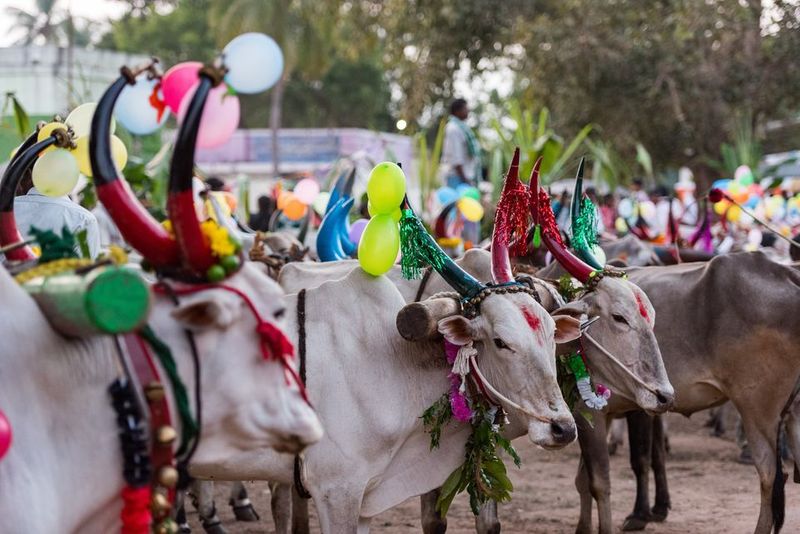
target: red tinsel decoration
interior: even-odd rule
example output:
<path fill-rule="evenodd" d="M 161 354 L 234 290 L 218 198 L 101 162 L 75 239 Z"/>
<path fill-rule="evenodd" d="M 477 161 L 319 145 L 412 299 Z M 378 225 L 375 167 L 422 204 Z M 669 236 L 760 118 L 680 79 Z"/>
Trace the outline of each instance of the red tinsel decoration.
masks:
<path fill-rule="evenodd" d="M 554 213 L 550 201 L 550 197 L 544 189 L 539 189 L 538 205 L 539 215 L 539 225 L 540 223 L 542 233 L 546 234 L 557 243 L 563 247 L 565 247 L 560 232 L 556 223 Z"/>
<path fill-rule="evenodd" d="M 151 521 L 150 501 L 151 495 L 151 488 L 147 486 L 137 488 L 130 486 L 125 486 L 122 491 L 123 507 L 120 515 L 122 523 L 121 534 L 149 534 Z"/>
<path fill-rule="evenodd" d="M 515 183 L 509 184 L 504 188 L 497 206 L 494 226 L 503 244 L 510 245 L 509 254 L 516 256 L 524 256 L 527 252 L 526 234 L 530 224 L 530 215 L 528 190 L 514 177 Z"/>

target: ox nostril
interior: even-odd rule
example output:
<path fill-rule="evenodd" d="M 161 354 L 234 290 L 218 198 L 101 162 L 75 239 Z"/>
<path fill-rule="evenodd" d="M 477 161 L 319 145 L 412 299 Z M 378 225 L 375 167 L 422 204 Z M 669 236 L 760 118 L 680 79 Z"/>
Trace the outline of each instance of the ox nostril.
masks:
<path fill-rule="evenodd" d="M 567 425 L 554 421 L 552 421 L 550 427 L 552 436 L 555 442 L 560 443 L 568 443 L 574 440 L 576 436 L 576 429 L 571 425 Z"/>
<path fill-rule="evenodd" d="M 660 391 L 656 391 L 656 397 L 659 404 L 665 406 L 671 406 L 674 400 L 674 395 L 665 394 Z"/>

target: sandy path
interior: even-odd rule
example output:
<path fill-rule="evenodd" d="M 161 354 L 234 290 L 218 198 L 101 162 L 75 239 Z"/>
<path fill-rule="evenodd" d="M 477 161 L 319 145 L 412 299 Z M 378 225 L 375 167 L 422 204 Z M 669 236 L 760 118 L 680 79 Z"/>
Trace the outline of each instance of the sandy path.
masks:
<path fill-rule="evenodd" d="M 647 533 L 750 533 L 755 525 L 759 504 L 757 480 L 754 468 L 735 463 L 739 451 L 731 440 L 709 437 L 707 429 L 702 426 L 705 414 L 699 414 L 688 420 L 676 415 L 669 416 L 672 451 L 668 459 L 668 472 L 673 508 L 665 523 L 648 525 Z M 524 440 L 517 440 L 516 445 L 523 459 L 523 466 L 519 470 L 512 468 L 511 476 L 515 489 L 513 501 L 503 506 L 500 511 L 504 533 L 572 533 L 577 520 L 579 501 L 573 482 L 579 451 L 575 443 L 563 451 L 549 452 L 538 449 Z M 262 518 L 259 523 L 235 523 L 226 505 L 228 487 L 222 484 L 217 485 L 218 505 L 224 525 L 230 534 L 273 533 L 274 529 L 269 511 L 269 494 L 265 483 L 254 483 L 247 486 Z M 627 445 L 611 460 L 613 521 L 618 528 L 632 508 L 635 486 L 629 466 Z M 372 524 L 372 533 L 389 534 L 419 532 L 419 500 L 414 498 L 374 518 Z M 473 519 L 466 498 L 458 497 L 450 510 L 448 533 L 474 533 Z M 800 532 L 800 486 L 789 482 L 787 486 L 787 519 L 784 532 Z M 202 532 L 193 512 L 190 516 L 194 532 Z M 319 532 L 319 525 L 312 516 L 312 532 Z"/>

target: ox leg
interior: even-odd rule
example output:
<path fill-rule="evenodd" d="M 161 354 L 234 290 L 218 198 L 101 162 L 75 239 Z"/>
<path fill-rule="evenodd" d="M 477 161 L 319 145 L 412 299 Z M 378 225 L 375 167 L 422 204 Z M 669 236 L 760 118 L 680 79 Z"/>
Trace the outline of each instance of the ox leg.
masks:
<path fill-rule="evenodd" d="M 447 529 L 447 521 L 446 517 L 442 517 L 436 509 L 436 504 L 440 494 L 440 489 L 438 488 L 420 496 L 422 530 L 424 534 L 444 534 Z"/>
<path fill-rule="evenodd" d="M 784 507 L 783 482 L 782 469 L 778 472 L 778 463 L 780 459 L 777 452 L 777 444 L 778 426 L 775 420 L 771 426 L 766 418 L 760 417 L 758 422 L 752 421 L 753 417 L 747 417 L 741 411 L 744 430 L 752 451 L 752 455 L 759 477 L 761 493 L 761 499 L 760 510 L 757 525 L 755 529 L 755 534 L 768 534 L 772 531 L 774 520 L 772 505 L 773 497 L 773 488 L 776 483 L 782 485 L 776 489 L 780 495 L 781 511 Z M 776 480 L 776 475 L 780 475 L 780 480 Z"/>
<path fill-rule="evenodd" d="M 634 508 L 632 513 L 626 518 L 622 528 L 624 531 L 643 530 L 650 518 L 649 495 L 648 493 L 649 471 L 651 463 L 652 435 L 653 422 L 651 417 L 641 411 L 634 411 L 627 414 L 630 454 L 630 464 L 635 476 L 637 488 Z"/>
<path fill-rule="evenodd" d="M 498 515 L 498 507 L 496 501 L 490 500 L 482 506 L 479 515 L 475 517 L 475 522 L 477 534 L 500 534 L 501 530 L 501 526 Z"/>
<path fill-rule="evenodd" d="M 625 422 L 621 419 L 615 419 L 611 422 L 609 434 L 608 443 L 609 456 L 614 456 L 616 453 L 618 448 L 623 445 L 625 433 Z"/>
<path fill-rule="evenodd" d="M 232 508 L 237 521 L 250 522 L 257 522 L 260 518 L 254 508 L 243 483 L 238 481 L 232 483 L 229 503 Z"/>
<path fill-rule="evenodd" d="M 191 534 L 191 529 L 188 523 L 185 507 L 185 491 L 177 491 L 175 506 L 176 510 L 176 514 L 175 519 L 178 526 L 178 534 Z"/>
<path fill-rule="evenodd" d="M 575 481 L 576 487 L 581 497 L 581 513 L 576 532 L 582 534 L 592 532 L 592 499 L 597 502 L 598 514 L 598 531 L 602 534 L 610 534 L 613 530 L 610 500 L 610 491 L 609 458 L 606 440 L 606 433 L 607 423 L 605 414 L 595 414 L 591 425 L 581 414 L 575 413 L 575 419 L 578 430 L 578 438 L 581 451 L 581 456 L 578 474 Z"/>
<path fill-rule="evenodd" d="M 347 486 L 341 485 L 322 489 L 317 492 L 313 492 L 314 500 L 318 513 L 322 534 L 359 534 L 368 531 L 368 522 L 359 517 L 364 491 L 364 487 Z"/>
<path fill-rule="evenodd" d="M 800 400 L 795 400 L 789 413 L 786 420 L 786 430 L 789 447 L 794 464 L 794 470 L 793 481 L 800 484 L 800 468 L 797 467 L 800 462 Z"/>
<path fill-rule="evenodd" d="M 653 417 L 652 451 L 651 466 L 654 474 L 655 482 L 655 503 L 651 513 L 651 520 L 661 522 L 665 520 L 671 507 L 666 471 L 666 456 L 665 429 L 662 415 Z"/>
<path fill-rule="evenodd" d="M 192 483 L 192 489 L 194 505 L 198 512 L 204 531 L 208 534 L 228 534 L 222 525 L 220 519 L 217 514 L 214 501 L 214 482 L 210 481 L 205 481 L 197 480 Z"/>
<path fill-rule="evenodd" d="M 309 517 L 309 499 L 302 498 L 293 485 L 292 487 L 291 496 L 292 534 L 310 534 Z"/>
<path fill-rule="evenodd" d="M 271 495 L 270 503 L 276 534 L 290 534 L 291 524 L 293 512 L 292 508 L 291 489 L 291 485 L 274 482 L 269 482 L 269 487 Z"/>

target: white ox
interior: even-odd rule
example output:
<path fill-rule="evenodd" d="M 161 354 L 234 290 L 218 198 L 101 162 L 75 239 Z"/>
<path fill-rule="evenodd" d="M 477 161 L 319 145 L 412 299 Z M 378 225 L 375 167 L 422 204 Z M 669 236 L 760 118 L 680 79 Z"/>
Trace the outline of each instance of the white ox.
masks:
<path fill-rule="evenodd" d="M 53 331 L 31 297 L 22 290 L 4 269 L 0 269 L 1 335 L 5 341 L 0 351 L 0 407 L 11 422 L 14 436 L 10 451 L 0 462 L 0 532 L 50 533 L 55 532 L 111 532 L 119 530 L 120 494 L 124 484 L 118 431 L 107 388 L 119 373 L 112 339 L 67 340 Z M 177 307 L 167 297 L 156 297 L 149 322 L 158 336 L 170 345 L 194 407 L 192 361 L 184 328 L 194 331 L 202 368 L 201 379 L 203 426 L 195 461 L 204 465 L 224 464 L 252 451 L 270 447 L 294 451 L 321 438 L 319 421 L 295 388 L 286 386 L 282 364 L 264 360 L 254 332 L 256 321 L 240 297 L 218 288 L 181 297 Z M 251 264 L 226 282 L 252 296 L 262 316 L 278 324 L 285 307 L 279 287 Z M 36 500 L 37 512 L 31 513 L 30 503 Z"/>
<path fill-rule="evenodd" d="M 303 473 L 304 483 L 315 500 L 323 532 L 343 533 L 368 530 L 370 518 L 410 497 L 437 488 L 462 461 L 470 426 L 452 423 L 443 430 L 440 447 L 429 452 L 429 436 L 424 432 L 419 415 L 449 389 L 447 364 L 440 341 L 408 342 L 399 335 L 394 321 L 407 302 L 387 277 L 372 278 L 355 265 L 345 277 L 306 290 L 307 391 L 327 431 L 322 441 L 306 450 Z M 439 330 L 452 342 L 462 344 L 472 339 L 479 351 L 478 362 L 488 381 L 509 399 L 523 407 L 527 414 L 509 410 L 512 423 L 507 432 L 513 437 L 527 434 L 534 443 L 547 448 L 561 447 L 575 439 L 575 425 L 555 380 L 554 344 L 578 336 L 577 321 L 567 317 L 552 318 L 526 293 L 492 294 L 483 301 L 480 314 L 475 320 L 452 314 L 438 317 Z M 292 483 L 294 456 L 268 451 L 251 455 L 248 462 L 231 461 L 219 466 L 196 466 L 195 473 L 208 478 L 262 479 Z M 297 295 L 289 295 L 287 328 L 298 344 L 296 314 Z M 536 332 L 529 327 L 522 310 L 537 317 L 541 326 Z M 436 309 L 443 299 L 438 297 L 416 305 Z M 305 264 L 306 268 L 325 268 L 325 264 Z"/>

